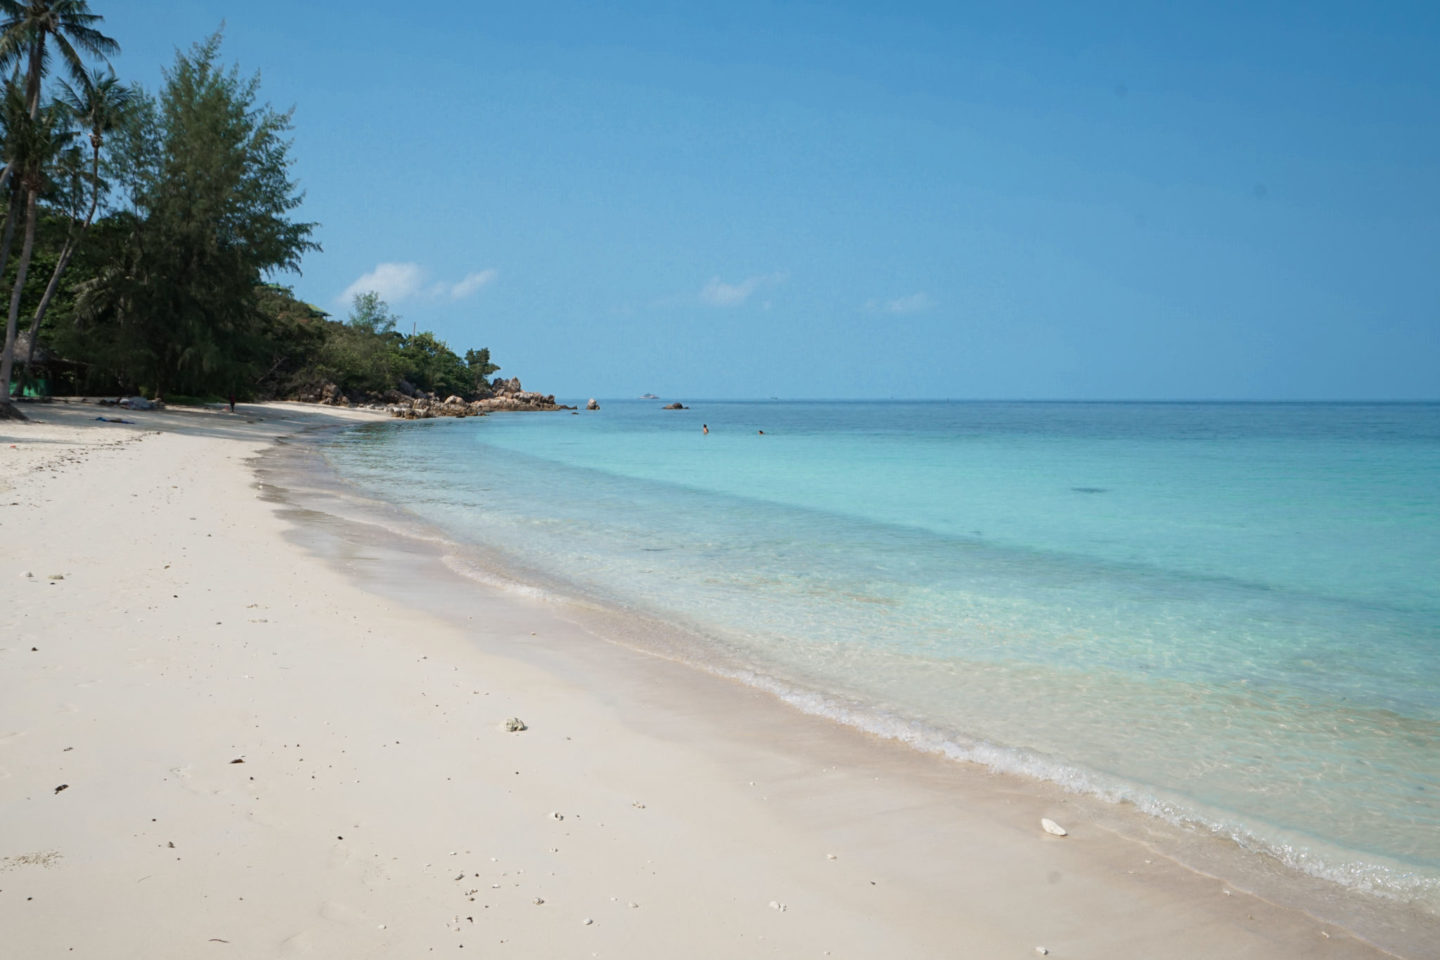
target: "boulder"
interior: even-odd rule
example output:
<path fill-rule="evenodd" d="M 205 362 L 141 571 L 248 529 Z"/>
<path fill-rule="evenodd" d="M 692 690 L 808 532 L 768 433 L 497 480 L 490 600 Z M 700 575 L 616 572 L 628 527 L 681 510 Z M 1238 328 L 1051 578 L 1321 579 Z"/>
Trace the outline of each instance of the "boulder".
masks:
<path fill-rule="evenodd" d="M 591 398 L 587 401 L 586 408 L 588 410 L 595 411 L 601 409 L 596 399 Z"/>
<path fill-rule="evenodd" d="M 690 409 L 678 402 L 674 402 L 664 406 L 662 409 L 669 410 L 683 410 Z"/>

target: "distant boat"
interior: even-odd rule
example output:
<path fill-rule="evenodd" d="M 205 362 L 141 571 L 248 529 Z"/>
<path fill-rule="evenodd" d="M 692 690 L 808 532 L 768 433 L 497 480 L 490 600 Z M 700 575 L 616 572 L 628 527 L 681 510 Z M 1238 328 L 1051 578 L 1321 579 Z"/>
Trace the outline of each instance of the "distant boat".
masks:
<path fill-rule="evenodd" d="M 651 400 L 660 399 L 658 396 L 651 393 L 645 393 L 639 398 L 642 399 Z"/>

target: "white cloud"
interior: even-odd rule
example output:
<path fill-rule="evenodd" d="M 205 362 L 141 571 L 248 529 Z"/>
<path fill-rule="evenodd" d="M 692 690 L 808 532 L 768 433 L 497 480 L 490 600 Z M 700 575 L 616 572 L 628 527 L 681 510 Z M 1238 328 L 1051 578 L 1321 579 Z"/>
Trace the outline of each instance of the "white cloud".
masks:
<path fill-rule="evenodd" d="M 339 303 L 348 303 L 358 294 L 374 291 L 390 304 L 396 304 L 420 292 L 425 276 L 425 270 L 417 263 L 391 263 L 379 263 L 373 270 L 363 275 L 347 287 L 337 299 Z"/>
<path fill-rule="evenodd" d="M 357 294 L 373 291 L 392 306 L 408 299 L 420 296 L 436 299 L 458 300 L 472 295 L 498 278 L 498 271 L 492 268 L 469 273 L 458 282 L 439 281 L 427 284 L 428 271 L 417 263 L 386 262 L 378 264 L 347 287 L 337 299 L 337 303 L 349 304 Z"/>
<path fill-rule="evenodd" d="M 459 282 L 450 286 L 449 295 L 452 300 L 459 300 L 471 295 L 492 282 L 498 277 L 498 271 L 492 268 L 469 274 Z"/>
<path fill-rule="evenodd" d="M 778 272 L 770 274 L 753 276 L 734 284 L 727 283 L 714 276 L 701 290 L 699 296 L 702 301 L 713 306 L 727 307 L 741 305 L 759 290 L 772 287 L 784 281 L 785 274 Z"/>
<path fill-rule="evenodd" d="M 891 299 L 872 299 L 866 302 L 865 309 L 872 312 L 881 312 L 899 315 L 919 313 L 931 309 L 935 304 L 934 300 L 927 294 L 922 291 L 912 294 Z"/>

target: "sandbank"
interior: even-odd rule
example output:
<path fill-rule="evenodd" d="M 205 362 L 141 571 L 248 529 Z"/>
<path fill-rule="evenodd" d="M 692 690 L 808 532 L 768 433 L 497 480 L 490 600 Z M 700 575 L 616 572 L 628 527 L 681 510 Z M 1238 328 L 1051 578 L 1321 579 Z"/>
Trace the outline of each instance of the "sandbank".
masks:
<path fill-rule="evenodd" d="M 77 403 L 29 404 L 30 424 L 0 424 L 0 953 L 20 958 L 373 957 L 463 956 L 672 958 L 793 957 L 1356 958 L 1391 955 L 1341 925 L 1182 863 L 1097 803 L 931 756 L 798 712 L 760 691 L 600 638 L 564 605 L 458 580 L 435 545 L 343 526 L 264 487 L 255 459 L 279 437 L 381 415 L 292 404 L 119 413 L 130 425 L 96 421 L 115 410 Z M 1418 958 L 1432 929 L 1421 923 L 1383 946 Z M 1042 817 L 1065 826 L 1065 838 L 1044 832 Z"/>

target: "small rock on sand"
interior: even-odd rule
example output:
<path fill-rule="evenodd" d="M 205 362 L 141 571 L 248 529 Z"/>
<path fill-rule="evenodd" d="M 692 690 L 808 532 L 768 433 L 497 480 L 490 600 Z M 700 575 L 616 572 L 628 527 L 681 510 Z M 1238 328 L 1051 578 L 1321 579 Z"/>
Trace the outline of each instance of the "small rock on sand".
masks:
<path fill-rule="evenodd" d="M 505 721 L 505 729 L 509 732 L 520 732 L 528 729 L 527 725 L 518 717 L 511 717 Z"/>
<path fill-rule="evenodd" d="M 1063 837 L 1068 835 L 1068 831 L 1052 820 L 1048 818 L 1041 818 L 1041 824 L 1044 830 L 1048 833 L 1056 836 Z"/>

